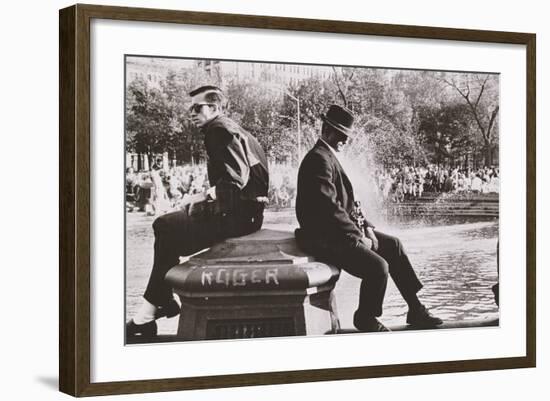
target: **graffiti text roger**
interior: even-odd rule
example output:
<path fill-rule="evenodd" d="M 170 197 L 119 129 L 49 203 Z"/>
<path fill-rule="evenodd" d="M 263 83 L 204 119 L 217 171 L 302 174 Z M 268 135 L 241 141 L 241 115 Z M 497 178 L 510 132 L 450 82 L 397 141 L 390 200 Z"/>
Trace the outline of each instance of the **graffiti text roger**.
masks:
<path fill-rule="evenodd" d="M 216 286 L 223 285 L 227 287 L 240 287 L 252 284 L 279 285 L 278 268 L 264 269 L 247 269 L 233 268 L 229 269 L 223 268 L 217 268 L 215 269 L 203 269 L 201 276 L 201 284 L 204 286 Z"/>

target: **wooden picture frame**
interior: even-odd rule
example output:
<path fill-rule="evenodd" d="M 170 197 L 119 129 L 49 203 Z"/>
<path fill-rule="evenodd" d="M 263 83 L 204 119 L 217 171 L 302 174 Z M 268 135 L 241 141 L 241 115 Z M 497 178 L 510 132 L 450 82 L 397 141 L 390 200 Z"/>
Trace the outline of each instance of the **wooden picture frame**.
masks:
<path fill-rule="evenodd" d="M 412 26 L 260 16 L 85 5 L 74 6 L 60 10 L 59 21 L 60 32 L 59 107 L 60 137 L 59 213 L 60 235 L 60 266 L 59 387 L 62 392 L 75 396 L 87 396 L 243 386 L 353 379 L 533 367 L 536 361 L 536 288 L 535 265 L 536 237 L 536 140 L 535 136 L 536 104 L 536 39 L 535 34 Z M 90 315 L 90 261 L 91 253 L 90 217 L 91 209 L 90 176 L 91 108 L 90 101 L 90 21 L 100 19 L 197 25 L 365 35 L 404 38 L 429 39 L 523 45 L 526 49 L 526 144 L 527 148 L 526 185 L 526 295 L 525 356 L 484 359 L 457 360 L 423 363 L 268 372 L 241 374 L 92 383 L 90 377 L 91 350 Z"/>

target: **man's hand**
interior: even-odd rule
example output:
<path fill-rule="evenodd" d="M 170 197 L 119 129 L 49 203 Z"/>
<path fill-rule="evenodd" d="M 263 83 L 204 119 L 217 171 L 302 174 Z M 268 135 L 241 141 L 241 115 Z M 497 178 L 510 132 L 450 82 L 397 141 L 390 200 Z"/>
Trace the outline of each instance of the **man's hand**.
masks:
<path fill-rule="evenodd" d="M 203 192 L 191 195 L 185 194 L 182 200 L 182 205 L 189 205 L 188 208 L 188 213 L 190 216 L 194 214 L 194 205 L 208 200 L 209 199 L 209 195 L 206 191 L 204 192 Z"/>
<path fill-rule="evenodd" d="M 372 249 L 373 251 L 377 251 L 379 247 L 379 243 L 377 238 L 372 228 L 373 227 L 367 227 L 367 230 L 366 237 L 371 240 L 372 244 L 371 250 Z"/>
<path fill-rule="evenodd" d="M 210 187 L 206 192 L 206 200 L 216 200 L 216 187 L 214 186 L 212 187 Z"/>
<path fill-rule="evenodd" d="M 361 240 L 361 241 L 368 249 L 372 249 L 373 245 L 373 244 L 372 240 L 366 237 L 363 237 Z"/>

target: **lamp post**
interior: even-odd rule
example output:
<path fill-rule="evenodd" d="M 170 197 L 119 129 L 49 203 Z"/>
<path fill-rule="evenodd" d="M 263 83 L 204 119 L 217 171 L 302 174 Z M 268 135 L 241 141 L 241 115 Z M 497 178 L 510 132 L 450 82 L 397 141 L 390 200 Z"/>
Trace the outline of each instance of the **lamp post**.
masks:
<path fill-rule="evenodd" d="M 291 94 L 283 88 L 281 88 L 273 84 L 269 84 L 265 87 L 271 90 L 278 91 L 283 93 L 293 100 L 296 101 L 297 107 L 297 140 L 298 144 L 297 148 L 298 164 L 301 160 L 301 133 L 300 110 L 300 103 L 299 99 Z"/>
<path fill-rule="evenodd" d="M 286 91 L 284 91 L 285 94 L 297 103 L 297 143 L 298 163 L 300 163 L 301 159 L 301 133 L 300 112 L 300 102 L 298 98 L 292 95 Z"/>

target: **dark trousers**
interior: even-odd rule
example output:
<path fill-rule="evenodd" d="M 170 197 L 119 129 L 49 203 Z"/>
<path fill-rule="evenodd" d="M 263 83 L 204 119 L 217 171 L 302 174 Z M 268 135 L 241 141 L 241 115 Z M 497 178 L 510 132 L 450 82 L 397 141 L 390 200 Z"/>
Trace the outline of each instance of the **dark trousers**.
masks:
<path fill-rule="evenodd" d="M 179 263 L 179 256 L 187 256 L 209 247 L 226 238 L 250 234 L 260 229 L 263 222 L 263 204 L 247 205 L 238 213 L 222 215 L 214 211 L 219 210 L 214 202 L 202 202 L 195 205 L 191 214 L 188 208 L 158 217 L 153 224 L 155 240 L 154 245 L 154 261 L 148 284 L 143 297 L 154 305 L 159 306 L 166 305 L 172 298 L 172 289 L 164 280 L 166 273 L 173 267 Z"/>
<path fill-rule="evenodd" d="M 416 293 L 422 288 L 422 284 L 418 278 L 399 239 L 375 230 L 376 236 L 379 242 L 379 247 L 377 251 L 373 251 L 361 242 L 357 244 L 348 242 L 325 247 L 316 251 L 313 247 L 314 255 L 362 280 L 361 282 L 358 308 L 356 313 L 361 317 L 382 316 L 383 303 L 389 275 L 393 280 L 408 306 L 418 306 L 419 302 Z"/>

